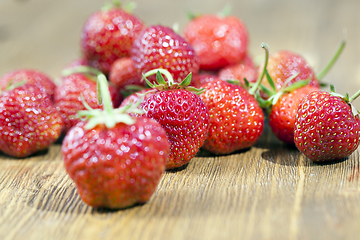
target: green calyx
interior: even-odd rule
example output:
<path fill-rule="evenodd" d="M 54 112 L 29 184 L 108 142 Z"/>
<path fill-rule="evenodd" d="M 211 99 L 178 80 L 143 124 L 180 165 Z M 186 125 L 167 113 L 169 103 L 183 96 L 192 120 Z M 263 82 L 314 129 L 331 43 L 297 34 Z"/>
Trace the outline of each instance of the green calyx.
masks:
<path fill-rule="evenodd" d="M 101 11 L 105 12 L 111 10 L 113 8 L 120 8 L 124 10 L 124 11 L 128 13 L 132 13 L 137 6 L 138 5 L 134 2 L 130 2 L 126 4 L 123 7 L 119 0 L 114 0 L 110 3 L 108 3 L 104 5 L 101 9 Z"/>
<path fill-rule="evenodd" d="M 2 93 L 7 91 L 11 91 L 26 84 L 26 82 L 28 81 L 24 80 L 17 82 L 15 82 L 11 80 L 7 83 L 7 84 L 4 89 L 0 89 L 0 95 L 1 97 Z"/>
<path fill-rule="evenodd" d="M 82 110 L 78 111 L 77 115 L 87 120 L 85 127 L 85 129 L 92 129 L 98 125 L 104 125 L 109 129 L 114 127 L 118 123 L 124 123 L 128 125 L 134 124 L 135 120 L 128 113 L 137 113 L 142 115 L 143 111 L 137 107 L 140 105 L 142 99 L 134 104 L 115 109 L 113 107 L 109 89 L 108 82 L 104 74 L 100 73 L 97 76 L 97 93 L 99 105 L 103 105 L 103 109 L 94 109 L 90 107 L 82 97 L 84 106 L 85 106 L 86 110 Z"/>
<path fill-rule="evenodd" d="M 154 69 L 149 71 L 142 75 L 149 87 L 154 89 L 161 90 L 181 89 L 185 89 L 199 95 L 205 91 L 205 88 L 198 89 L 189 85 L 191 82 L 192 74 L 191 72 L 185 77 L 183 81 L 179 83 L 175 83 L 173 77 L 169 71 L 165 69 L 159 68 L 158 69 Z M 156 74 L 156 82 L 152 83 L 146 78 L 152 75 L 153 75 Z M 163 74 L 166 78 L 167 80 L 166 82 L 163 76 Z"/>
<path fill-rule="evenodd" d="M 360 115 L 360 113 L 355 107 L 352 103 L 352 102 L 360 96 L 360 90 L 358 90 L 355 94 L 350 97 L 348 92 L 347 94 L 346 92 L 345 96 L 342 95 L 335 92 L 335 88 L 333 84 L 331 84 L 330 87 L 330 92 L 331 96 L 335 96 L 340 98 L 341 99 L 351 107 L 352 112 L 354 116 Z"/>

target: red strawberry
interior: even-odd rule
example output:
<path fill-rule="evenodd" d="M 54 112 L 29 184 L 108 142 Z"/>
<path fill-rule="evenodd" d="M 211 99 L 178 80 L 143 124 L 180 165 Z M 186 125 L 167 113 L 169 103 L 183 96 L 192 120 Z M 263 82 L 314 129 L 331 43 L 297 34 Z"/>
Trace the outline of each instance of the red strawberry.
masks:
<path fill-rule="evenodd" d="M 263 71 L 254 85 L 248 91 L 240 81 L 231 81 L 239 84 L 233 84 L 223 80 L 218 79 L 201 86 L 206 89 L 200 96 L 209 110 L 210 120 L 209 134 L 203 146 L 203 148 L 214 154 L 229 154 L 233 152 L 251 147 L 255 144 L 263 132 L 264 116 L 262 109 L 256 99 L 254 94 L 257 92 L 266 69 L 266 64 L 268 60 L 268 47 L 264 42 L 261 46 L 265 49 L 266 56 Z"/>
<path fill-rule="evenodd" d="M 147 99 L 153 93 L 153 89 L 151 88 L 147 88 L 136 92 L 132 94 L 131 94 L 125 98 L 124 99 L 121 103 L 119 107 L 123 107 L 129 105 L 134 104 L 139 101 L 141 100 L 143 101 Z M 143 96 L 143 100 L 142 98 Z"/>
<path fill-rule="evenodd" d="M 218 76 L 214 73 L 208 72 L 200 72 L 197 74 L 192 75 L 192 79 L 190 85 L 190 86 L 194 86 L 196 88 L 201 88 L 201 86 L 208 82 L 210 82 L 216 79 L 217 77 Z"/>
<path fill-rule="evenodd" d="M 284 87 L 291 85 L 296 82 L 302 80 L 311 79 L 309 84 L 319 88 L 320 84 L 316 77 L 315 73 L 310 66 L 302 56 L 293 52 L 289 51 L 278 51 L 270 56 L 267 66 L 267 70 L 270 76 L 274 80 L 275 90 L 277 91 Z M 298 75 L 290 81 L 287 82 L 286 86 L 284 86 L 285 81 L 295 75 L 296 74 Z M 270 87 L 267 81 L 263 81 L 263 85 L 268 88 Z M 262 65 L 259 70 L 262 71 Z M 266 95 L 263 96 L 266 98 Z"/>
<path fill-rule="evenodd" d="M 165 168 L 165 164 L 169 151 L 169 143 L 165 132 L 159 123 L 151 119 L 143 117 L 136 118 L 128 116 L 127 111 L 132 111 L 131 107 L 125 107 L 121 109 L 113 109 L 111 102 L 106 79 L 104 75 L 98 76 L 104 109 L 93 109 L 78 113 L 89 118 L 84 122 L 80 122 L 67 133 L 62 144 L 62 153 L 66 171 L 76 184 L 79 195 L 85 203 L 93 207 L 102 207 L 116 209 L 129 207 L 135 204 L 147 202 L 154 192 Z"/>
<path fill-rule="evenodd" d="M 142 76 L 135 68 L 133 61 L 130 57 L 123 57 L 125 58 L 120 58 L 116 60 L 113 64 L 110 69 L 109 77 L 109 81 L 115 85 L 113 86 L 115 86 L 120 89 L 124 89 L 125 86 L 130 85 L 137 85 L 145 87 L 145 81 L 140 81 L 142 80 Z"/>
<path fill-rule="evenodd" d="M 19 158 L 29 156 L 47 148 L 58 139 L 61 133 L 62 125 L 62 120 L 60 115 L 54 106 L 48 94 L 46 93 L 36 85 L 26 84 L 19 87 L 1 92 L 0 97 L 0 150 L 6 154 Z"/>
<path fill-rule="evenodd" d="M 52 79 L 47 75 L 41 71 L 37 70 L 27 69 L 20 69 L 7 73 L 0 78 L 0 89 L 5 89 L 9 84 L 18 83 L 24 81 L 27 83 L 34 84 L 38 86 L 41 90 L 47 93 L 50 97 L 52 100 L 56 87 L 56 86 Z"/>
<path fill-rule="evenodd" d="M 358 114 L 350 104 L 360 93 L 360 91 L 350 98 L 346 94 L 345 98 L 333 92 L 333 88 L 331 93 L 323 91 L 318 91 L 312 92 L 303 98 L 299 105 L 295 121 L 294 141 L 297 148 L 307 157 L 313 161 L 320 162 L 325 161 L 342 159 L 350 155 L 358 148 L 360 135 L 360 122 Z"/>
<path fill-rule="evenodd" d="M 102 108 L 98 103 L 97 96 L 97 90 L 96 77 L 92 74 L 85 74 L 90 71 L 90 68 L 82 66 L 72 69 L 73 73 L 63 77 L 62 82 L 56 90 L 54 97 L 54 101 L 55 105 L 63 118 L 64 126 L 63 132 L 65 133 L 72 127 L 77 124 L 80 120 L 76 113 L 80 110 L 85 110 L 85 107 L 82 102 L 81 95 L 83 96 L 85 101 L 93 108 Z M 110 85 L 109 88 L 114 106 L 115 107 L 119 106 L 121 101 L 121 96 L 117 88 Z M 81 70 L 85 70 L 82 73 Z"/>
<path fill-rule="evenodd" d="M 320 90 L 320 88 L 309 85 L 305 85 L 307 86 L 302 87 L 290 92 L 286 93 L 280 97 L 277 101 L 271 108 L 269 116 L 269 124 L 271 128 L 273 133 L 277 136 L 278 139 L 288 144 L 294 144 L 294 136 L 295 118 L 299 104 L 304 97 L 311 92 Z"/>
<path fill-rule="evenodd" d="M 209 110 L 210 120 L 209 135 L 204 143 L 203 148 L 215 154 L 228 154 L 238 150 L 248 148 L 255 144 L 263 131 L 263 124 L 264 118 L 262 110 L 254 97 L 247 90 L 242 87 L 219 79 L 208 83 L 203 86 L 206 90 L 200 96 Z"/>
<path fill-rule="evenodd" d="M 131 52 L 131 56 L 134 62 L 136 68 L 141 74 L 157 68 L 162 68 L 168 70 L 172 75 L 175 82 L 181 82 L 190 72 L 194 74 L 198 72 L 199 68 L 198 59 L 193 47 L 184 39 L 170 28 L 165 26 L 157 25 L 149 26 L 140 33 L 135 40 Z M 149 79 L 151 82 L 155 82 L 155 76 L 150 76 Z"/>
<path fill-rule="evenodd" d="M 256 82 L 257 78 L 257 69 L 252 65 L 245 64 L 244 62 L 241 62 L 236 64 L 225 67 L 219 71 L 218 78 L 222 79 L 223 80 L 230 80 L 234 79 L 239 80 L 243 83 L 244 83 L 244 78 L 249 82 Z"/>
<path fill-rule="evenodd" d="M 123 10 L 117 6 L 111 6 L 113 7 L 108 7 L 94 13 L 87 19 L 83 28 L 81 38 L 81 48 L 84 56 L 87 60 L 89 65 L 102 71 L 107 74 L 110 70 L 111 66 L 115 60 L 121 57 L 125 57 L 130 56 L 130 51 L 134 39 L 144 26 L 143 22 L 138 17 Z"/>
<path fill-rule="evenodd" d="M 249 38 L 245 24 L 237 17 L 233 16 L 220 17 L 216 15 L 208 14 L 210 15 L 201 15 L 191 20 L 186 26 L 184 30 L 184 36 L 194 48 L 199 57 L 200 69 L 209 70 L 216 70 L 232 64 L 235 64 L 244 59 L 247 51 Z"/>
<path fill-rule="evenodd" d="M 169 139 L 171 151 L 166 165 L 166 169 L 172 169 L 184 166 L 192 159 L 199 150 L 206 138 L 208 133 L 209 114 L 207 108 L 204 103 L 197 94 L 188 90 L 195 88 L 187 87 L 191 79 L 191 73 L 180 84 L 174 83 L 170 73 L 162 68 L 151 72 L 158 71 L 157 76 L 159 84 L 153 85 L 146 79 L 147 83 L 152 87 L 157 88 L 140 105 L 141 109 L 145 112 L 145 116 L 152 118 L 159 122 L 165 130 Z M 166 83 L 161 74 L 166 75 L 168 82 Z M 144 76 L 150 76 L 150 72 Z"/>

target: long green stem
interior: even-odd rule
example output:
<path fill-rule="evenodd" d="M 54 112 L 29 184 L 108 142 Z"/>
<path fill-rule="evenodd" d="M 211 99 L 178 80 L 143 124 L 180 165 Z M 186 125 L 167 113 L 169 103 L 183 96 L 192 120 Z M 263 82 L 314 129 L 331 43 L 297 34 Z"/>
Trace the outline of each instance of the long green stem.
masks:
<path fill-rule="evenodd" d="M 269 49 L 267 44 L 266 43 L 262 43 L 261 46 L 265 51 L 265 60 L 261 76 L 260 76 L 256 82 L 251 88 L 249 91 L 250 94 L 252 95 L 256 94 L 255 93 L 258 89 L 264 77 L 266 70 L 268 62 L 269 56 Z"/>
<path fill-rule="evenodd" d="M 354 95 L 349 98 L 349 102 L 353 102 L 356 98 L 360 96 L 360 90 L 358 91 L 354 94 Z"/>
<path fill-rule="evenodd" d="M 339 57 L 344 48 L 346 44 L 346 42 L 347 41 L 343 40 L 340 45 L 338 49 L 333 57 L 330 61 L 325 67 L 317 76 L 317 78 L 319 81 L 327 74 L 334 64 Z"/>

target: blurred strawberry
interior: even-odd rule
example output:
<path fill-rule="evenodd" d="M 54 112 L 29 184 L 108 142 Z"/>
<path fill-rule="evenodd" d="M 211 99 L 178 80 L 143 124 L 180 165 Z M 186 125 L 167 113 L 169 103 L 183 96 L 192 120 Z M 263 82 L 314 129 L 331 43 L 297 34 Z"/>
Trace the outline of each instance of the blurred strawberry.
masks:
<path fill-rule="evenodd" d="M 106 74 L 108 74 L 111 66 L 115 60 L 121 57 L 125 57 L 130 56 L 130 51 L 134 39 L 143 28 L 144 24 L 139 18 L 132 14 L 127 12 L 119 7 L 118 5 L 105 6 L 102 10 L 101 10 L 94 13 L 87 19 L 83 28 L 81 38 L 81 50 L 89 65 L 100 70 Z"/>
<path fill-rule="evenodd" d="M 257 68 L 254 67 L 243 62 L 241 62 L 236 64 L 225 67 L 220 70 L 217 77 L 223 80 L 240 80 L 243 84 L 244 82 L 244 78 L 249 82 L 256 82 L 257 78 Z"/>
<path fill-rule="evenodd" d="M 26 83 L 23 85 L 12 89 L 12 85 L 0 93 L 0 150 L 8 155 L 20 158 L 29 156 L 47 148 L 58 139 L 61 133 L 62 125 L 62 120 L 60 115 L 54 107 L 49 95 L 39 88 L 37 84 Z"/>
<path fill-rule="evenodd" d="M 131 52 L 131 56 L 134 62 L 136 68 L 141 74 L 157 68 L 161 68 L 165 69 L 171 73 L 175 82 L 180 83 L 190 72 L 196 74 L 199 69 L 198 58 L 192 46 L 178 34 L 168 27 L 159 25 L 155 25 L 153 26 L 149 26 L 140 33 L 135 40 Z M 149 76 L 149 81 L 153 83 L 156 79 L 155 76 Z"/>
<path fill-rule="evenodd" d="M 68 69 L 69 73 L 65 75 L 62 79 L 62 83 L 57 87 L 54 97 L 54 102 L 56 107 L 60 113 L 64 123 L 64 127 L 63 132 L 65 133 L 72 127 L 82 120 L 75 114 L 80 110 L 84 110 L 86 109 L 83 103 L 82 98 L 87 102 L 90 107 L 96 109 L 101 107 L 98 102 L 97 97 L 97 90 L 96 77 L 98 72 L 88 67 L 80 66 L 72 69 Z M 122 99 L 120 93 L 117 88 L 109 84 L 109 88 L 114 107 L 119 106 Z"/>
<path fill-rule="evenodd" d="M 187 24 L 184 30 L 184 36 L 194 48 L 199 58 L 200 65 L 200 69 L 207 70 L 216 70 L 240 62 L 245 56 L 247 51 L 249 38 L 245 24 L 238 18 L 234 16 L 227 16 L 223 17 L 213 14 L 206 15 L 201 15 L 194 18 Z"/>
<path fill-rule="evenodd" d="M 208 82 L 210 82 L 216 79 L 217 79 L 217 77 L 215 73 L 207 72 L 203 72 L 203 71 L 196 74 L 194 74 L 191 81 L 190 86 L 194 86 L 196 88 L 201 88 L 201 86 Z"/>
<path fill-rule="evenodd" d="M 56 87 L 56 85 L 50 77 L 41 71 L 37 70 L 27 69 L 19 69 L 7 73 L 0 78 L 0 89 L 4 89 L 10 84 L 15 84 L 24 81 L 27 83 L 35 84 L 36 86 L 49 95 L 49 96 L 52 100 Z"/>
<path fill-rule="evenodd" d="M 125 86 L 130 85 L 138 85 L 144 87 L 145 87 L 145 81 L 142 81 L 142 76 L 135 68 L 133 61 L 130 57 L 123 57 L 125 58 L 120 58 L 115 61 L 112 65 L 110 69 L 109 77 L 109 81 L 115 85 L 118 89 L 124 89 Z"/>

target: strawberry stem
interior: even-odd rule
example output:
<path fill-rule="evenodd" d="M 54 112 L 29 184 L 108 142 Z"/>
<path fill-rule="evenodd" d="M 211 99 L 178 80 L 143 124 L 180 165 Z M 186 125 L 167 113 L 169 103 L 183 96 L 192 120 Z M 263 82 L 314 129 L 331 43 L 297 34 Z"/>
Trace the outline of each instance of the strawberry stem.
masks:
<path fill-rule="evenodd" d="M 337 50 L 335 54 L 330 61 L 325 67 L 317 76 L 317 78 L 319 81 L 327 74 L 334 64 L 339 57 L 345 46 L 346 42 L 345 38 L 340 44 L 340 45 Z"/>
<path fill-rule="evenodd" d="M 158 69 L 154 69 L 147 72 L 143 75 L 145 78 L 152 75 L 157 74 L 159 72 L 164 75 L 166 76 L 164 77 L 166 77 L 168 81 L 168 85 L 170 86 L 174 84 L 174 81 L 172 76 L 170 72 L 165 69 L 160 68 Z M 157 78 L 158 80 L 158 77 Z"/>
<path fill-rule="evenodd" d="M 249 89 L 249 93 L 252 95 L 255 95 L 255 93 L 258 89 L 261 84 L 263 78 L 265 74 L 268 62 L 269 56 L 269 49 L 267 44 L 266 43 L 262 43 L 261 46 L 265 51 L 265 60 L 263 68 L 262 73 L 259 77 L 255 84 Z"/>
<path fill-rule="evenodd" d="M 354 95 L 349 98 L 349 102 L 353 102 L 356 98 L 360 96 L 360 90 L 358 91 L 354 94 Z"/>

